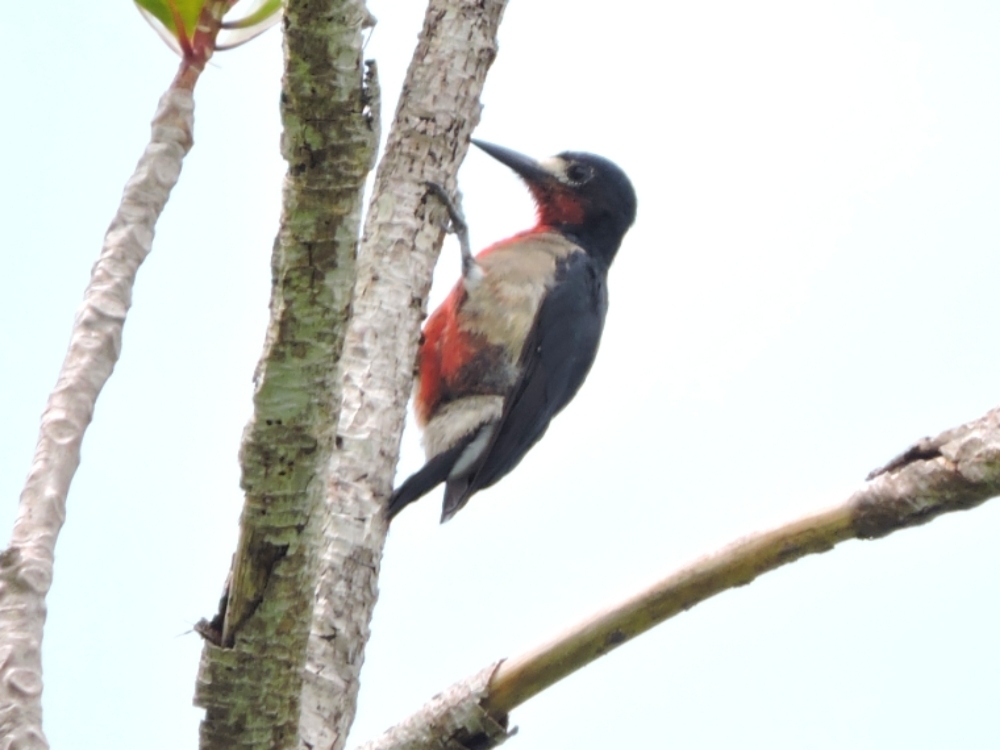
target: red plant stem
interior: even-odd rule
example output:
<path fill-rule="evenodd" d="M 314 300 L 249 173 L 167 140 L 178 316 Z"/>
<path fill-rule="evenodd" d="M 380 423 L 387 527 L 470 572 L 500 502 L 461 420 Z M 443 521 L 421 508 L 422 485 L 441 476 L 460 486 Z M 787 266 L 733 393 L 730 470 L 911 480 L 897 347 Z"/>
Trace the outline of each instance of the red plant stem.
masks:
<path fill-rule="evenodd" d="M 203 7 L 193 33 L 189 39 L 175 10 L 175 23 L 178 29 L 178 41 L 182 48 L 183 58 L 181 65 L 172 85 L 177 88 L 192 90 L 197 80 L 216 48 L 217 38 L 222 26 L 224 16 L 237 0 L 208 0 Z"/>

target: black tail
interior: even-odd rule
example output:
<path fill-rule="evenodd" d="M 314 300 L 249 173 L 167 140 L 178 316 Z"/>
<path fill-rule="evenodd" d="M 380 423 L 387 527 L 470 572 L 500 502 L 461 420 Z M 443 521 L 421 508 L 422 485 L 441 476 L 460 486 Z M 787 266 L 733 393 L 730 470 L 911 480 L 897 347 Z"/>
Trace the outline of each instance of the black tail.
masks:
<path fill-rule="evenodd" d="M 390 521 L 404 508 L 424 495 L 438 485 L 446 480 L 453 466 L 468 442 L 463 440 L 453 447 L 433 457 L 417 472 L 412 475 L 398 488 L 392 494 L 386 507 L 387 516 Z"/>
<path fill-rule="evenodd" d="M 465 506 L 472 494 L 472 475 L 467 474 L 451 480 L 446 483 L 441 519 L 441 523 L 448 521 L 460 510 Z"/>

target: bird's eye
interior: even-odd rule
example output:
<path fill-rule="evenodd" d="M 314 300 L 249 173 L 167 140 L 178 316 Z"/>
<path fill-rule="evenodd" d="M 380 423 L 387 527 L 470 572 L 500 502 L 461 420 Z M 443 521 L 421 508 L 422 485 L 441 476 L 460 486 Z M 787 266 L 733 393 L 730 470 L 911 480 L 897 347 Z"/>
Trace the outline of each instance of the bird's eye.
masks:
<path fill-rule="evenodd" d="M 574 185 L 580 185 L 586 182 L 591 178 L 593 173 L 591 168 L 585 165 L 577 163 L 572 163 L 566 168 L 565 175 L 568 182 Z"/>

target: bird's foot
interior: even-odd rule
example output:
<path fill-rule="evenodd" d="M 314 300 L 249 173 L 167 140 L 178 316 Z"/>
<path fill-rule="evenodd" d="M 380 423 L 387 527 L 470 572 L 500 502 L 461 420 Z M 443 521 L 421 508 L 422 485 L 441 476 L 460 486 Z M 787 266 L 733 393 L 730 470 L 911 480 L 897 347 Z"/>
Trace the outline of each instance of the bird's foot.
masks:
<path fill-rule="evenodd" d="M 440 184 L 428 181 L 426 185 L 430 194 L 439 200 L 446 209 L 449 215 L 450 224 L 446 231 L 455 234 L 460 244 L 463 268 L 463 276 L 467 276 L 475 265 L 475 260 L 472 254 L 467 223 L 460 207 Z"/>
<path fill-rule="evenodd" d="M 457 234 L 468 231 L 467 223 L 459 205 L 459 200 L 453 201 L 449 194 L 443 186 L 434 182 L 428 181 L 424 183 L 428 189 L 429 193 L 436 197 L 448 211 L 450 222 L 449 232 Z"/>

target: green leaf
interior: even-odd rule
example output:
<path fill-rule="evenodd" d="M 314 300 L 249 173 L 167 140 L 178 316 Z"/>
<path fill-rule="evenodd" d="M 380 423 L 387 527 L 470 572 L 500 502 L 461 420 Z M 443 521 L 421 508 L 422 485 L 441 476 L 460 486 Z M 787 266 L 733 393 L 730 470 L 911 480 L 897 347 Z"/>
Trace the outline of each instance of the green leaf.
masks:
<path fill-rule="evenodd" d="M 191 39 L 193 35 L 198 19 L 207 0 L 134 0 L 145 16 L 155 18 L 169 34 L 179 41 Z"/>
<path fill-rule="evenodd" d="M 230 29 L 243 29 L 265 24 L 269 27 L 276 20 L 275 15 L 280 12 L 282 5 L 282 0 L 262 0 L 258 8 L 246 16 L 234 21 L 227 21 L 223 23 L 223 28 Z"/>
<path fill-rule="evenodd" d="M 231 21 L 223 21 L 222 26 L 223 32 L 216 47 L 218 51 L 233 49 L 257 37 L 279 22 L 282 16 L 282 0 L 257 0 L 252 11 L 242 18 Z"/>

